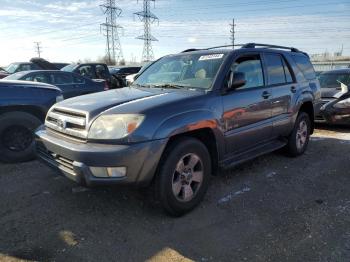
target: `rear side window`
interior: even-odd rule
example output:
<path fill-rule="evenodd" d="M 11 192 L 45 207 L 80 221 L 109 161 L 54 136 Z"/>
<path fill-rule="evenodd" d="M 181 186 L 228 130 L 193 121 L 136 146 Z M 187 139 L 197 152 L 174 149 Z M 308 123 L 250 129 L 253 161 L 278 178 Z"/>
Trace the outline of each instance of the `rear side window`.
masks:
<path fill-rule="evenodd" d="M 31 77 L 31 81 L 38 82 L 47 83 L 51 83 L 50 77 L 47 74 L 43 73 L 36 73 L 38 74 L 33 74 L 29 77 Z"/>
<path fill-rule="evenodd" d="M 268 78 L 268 85 L 284 84 L 286 83 L 286 79 L 283 62 L 281 56 L 277 54 L 267 54 L 265 55 L 267 68 Z"/>
<path fill-rule="evenodd" d="M 300 71 L 303 73 L 304 77 L 308 80 L 312 80 L 316 78 L 316 75 L 313 67 L 309 59 L 309 58 L 304 55 L 292 55 L 292 57 Z"/>
<path fill-rule="evenodd" d="M 282 63 L 283 61 L 284 70 L 287 84 L 288 83 L 293 83 L 293 80 L 292 75 L 288 66 L 287 65 L 286 61 L 282 58 Z"/>

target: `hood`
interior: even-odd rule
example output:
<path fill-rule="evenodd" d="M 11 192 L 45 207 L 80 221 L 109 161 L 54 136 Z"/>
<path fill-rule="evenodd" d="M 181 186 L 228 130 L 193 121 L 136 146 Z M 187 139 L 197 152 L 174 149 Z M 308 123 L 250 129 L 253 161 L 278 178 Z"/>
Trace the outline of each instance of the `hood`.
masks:
<path fill-rule="evenodd" d="M 16 87 L 31 88 L 49 89 L 62 92 L 60 91 L 62 90 L 57 87 L 49 84 L 38 82 L 29 81 L 15 80 L 0 80 L 0 88 Z"/>
<path fill-rule="evenodd" d="M 194 95 L 201 92 L 182 91 L 170 89 L 148 89 L 150 88 L 141 89 L 126 87 L 125 88 L 117 89 L 72 98 L 63 101 L 57 104 L 57 107 L 75 110 L 76 111 L 87 112 L 91 118 L 105 111 L 121 111 L 127 107 L 129 113 L 135 113 L 146 109 L 146 108 L 158 105 L 160 101 L 165 102 L 173 102 L 182 98 Z"/>

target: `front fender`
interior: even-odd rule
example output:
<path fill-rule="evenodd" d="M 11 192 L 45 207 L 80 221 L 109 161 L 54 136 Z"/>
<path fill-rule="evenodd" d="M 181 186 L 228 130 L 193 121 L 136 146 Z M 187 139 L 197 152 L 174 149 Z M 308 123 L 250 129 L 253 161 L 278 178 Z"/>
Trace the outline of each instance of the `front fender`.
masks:
<path fill-rule="evenodd" d="M 215 133 L 219 128 L 219 124 L 216 117 L 214 116 L 213 112 L 206 110 L 196 110 L 194 111 L 190 111 L 186 112 L 176 115 L 170 117 L 166 119 L 159 125 L 154 134 L 153 139 L 160 139 L 172 137 L 172 136 L 205 128 L 210 128 Z"/>

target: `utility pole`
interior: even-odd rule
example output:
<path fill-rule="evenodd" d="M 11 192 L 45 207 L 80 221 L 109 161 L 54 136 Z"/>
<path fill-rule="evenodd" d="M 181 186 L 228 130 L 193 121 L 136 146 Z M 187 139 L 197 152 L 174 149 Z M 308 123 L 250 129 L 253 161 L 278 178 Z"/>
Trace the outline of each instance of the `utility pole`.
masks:
<path fill-rule="evenodd" d="M 106 21 L 100 25 L 100 29 L 102 33 L 106 36 L 106 56 L 108 60 L 109 64 L 116 63 L 124 59 L 119 36 L 119 29 L 123 28 L 116 22 L 118 17 L 122 14 L 122 9 L 116 6 L 116 0 L 105 0 L 104 4 L 100 5 L 102 11 L 106 16 Z"/>
<path fill-rule="evenodd" d="M 159 21 L 158 17 L 151 12 L 150 9 L 150 2 L 154 2 L 155 5 L 155 0 L 143 0 L 143 11 L 138 12 L 133 14 L 138 16 L 140 20 L 140 21 L 144 23 L 144 34 L 136 38 L 144 41 L 144 44 L 142 56 L 142 61 L 146 62 L 151 61 L 154 59 L 154 55 L 152 47 L 152 41 L 158 41 L 156 38 L 151 35 L 151 25 L 156 21 L 160 22 Z"/>
<path fill-rule="evenodd" d="M 42 50 L 40 44 L 41 46 L 41 42 L 34 42 L 35 46 L 35 50 L 39 58 L 41 57 L 41 54 Z"/>
<path fill-rule="evenodd" d="M 232 42 L 232 46 L 234 50 L 235 40 L 235 29 L 236 23 L 235 25 L 235 20 L 234 18 L 232 24 L 230 24 L 231 28 L 230 30 L 231 36 L 230 38 Z"/>

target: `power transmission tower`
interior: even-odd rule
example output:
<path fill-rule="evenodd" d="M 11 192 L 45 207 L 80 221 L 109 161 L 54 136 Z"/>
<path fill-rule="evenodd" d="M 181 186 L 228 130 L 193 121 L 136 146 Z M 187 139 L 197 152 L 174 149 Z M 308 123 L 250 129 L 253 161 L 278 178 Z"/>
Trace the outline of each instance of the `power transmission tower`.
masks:
<path fill-rule="evenodd" d="M 34 42 L 35 46 L 35 50 L 38 55 L 39 59 L 41 56 L 41 54 L 42 50 L 40 45 L 42 44 L 39 42 Z"/>
<path fill-rule="evenodd" d="M 235 41 L 235 28 L 236 24 L 235 23 L 235 19 L 233 19 L 233 23 L 229 25 L 231 26 L 231 28 L 230 33 L 231 31 L 231 36 L 230 38 L 232 42 L 233 49 L 234 49 Z"/>
<path fill-rule="evenodd" d="M 158 17 L 151 12 L 150 9 L 150 2 L 154 2 L 155 4 L 155 0 L 143 0 L 143 11 L 135 13 L 144 24 L 144 34 L 138 37 L 137 38 L 137 39 L 144 40 L 144 44 L 142 56 L 142 61 L 149 62 L 147 61 L 151 61 L 154 59 L 154 55 L 152 47 L 152 41 L 158 41 L 156 38 L 151 35 L 151 25 L 156 21 L 160 22 L 159 21 Z"/>
<path fill-rule="evenodd" d="M 116 6 L 116 0 L 105 0 L 105 3 L 100 6 L 103 12 L 106 16 L 106 21 L 100 25 L 101 31 L 106 37 L 106 56 L 110 65 L 114 62 L 116 63 L 124 59 L 119 36 L 119 31 L 123 27 L 116 23 L 118 16 L 119 18 L 122 12 L 122 9 Z"/>

